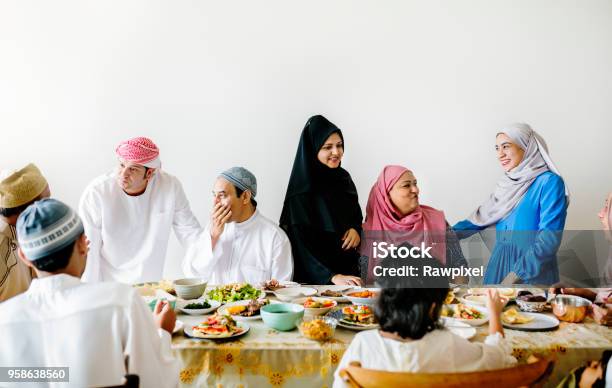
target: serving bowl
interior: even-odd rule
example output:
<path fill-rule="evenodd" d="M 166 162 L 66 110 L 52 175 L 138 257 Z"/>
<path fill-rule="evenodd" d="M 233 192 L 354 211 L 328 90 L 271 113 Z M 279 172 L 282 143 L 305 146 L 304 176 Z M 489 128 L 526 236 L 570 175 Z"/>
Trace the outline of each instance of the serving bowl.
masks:
<path fill-rule="evenodd" d="M 290 302 L 298 298 L 313 296 L 317 293 L 316 289 L 308 287 L 286 287 L 288 288 L 283 288 L 273 291 L 274 295 L 280 300 L 284 302 Z"/>
<path fill-rule="evenodd" d="M 179 310 L 184 313 L 190 315 L 204 315 L 210 313 L 220 307 L 220 303 L 218 301 L 201 298 L 202 299 L 190 300 L 186 300 L 180 305 Z M 186 306 L 192 303 L 202 303 L 207 302 L 210 307 L 201 309 L 196 309 L 186 308 Z"/>
<path fill-rule="evenodd" d="M 288 331 L 295 328 L 299 320 L 303 318 L 305 310 L 303 306 L 291 303 L 274 303 L 262 307 L 260 311 L 261 316 L 265 325 L 280 331 Z"/>
<path fill-rule="evenodd" d="M 559 320 L 567 322 L 576 323 L 582 322 L 585 318 L 591 305 L 590 301 L 584 298 L 572 295 L 557 295 L 552 299 L 551 304 L 553 313 Z"/>
<path fill-rule="evenodd" d="M 364 288 L 360 289 L 352 289 L 347 291 L 343 294 L 348 300 L 354 304 L 359 305 L 367 305 L 371 306 L 375 304 L 381 292 L 380 288 Z M 375 293 L 375 296 L 364 297 L 357 295 L 365 292 Z"/>
<path fill-rule="evenodd" d="M 305 308 L 305 315 L 310 316 L 316 316 L 323 315 L 330 311 L 333 308 L 337 306 L 337 302 L 328 298 L 320 297 L 307 297 L 305 298 L 294 299 L 294 303 L 301 305 Z M 310 299 L 316 302 L 322 302 L 327 301 L 332 302 L 326 307 L 315 307 L 317 308 L 303 306 L 307 299 Z"/>
<path fill-rule="evenodd" d="M 184 278 L 173 281 L 173 283 L 177 296 L 183 299 L 197 299 L 201 297 L 204 293 L 208 282 L 200 278 Z"/>
<path fill-rule="evenodd" d="M 303 316 L 305 317 L 298 322 L 298 329 L 303 337 L 317 341 L 326 341 L 333 338 L 338 321 L 337 319 L 331 317 L 311 316 Z"/>

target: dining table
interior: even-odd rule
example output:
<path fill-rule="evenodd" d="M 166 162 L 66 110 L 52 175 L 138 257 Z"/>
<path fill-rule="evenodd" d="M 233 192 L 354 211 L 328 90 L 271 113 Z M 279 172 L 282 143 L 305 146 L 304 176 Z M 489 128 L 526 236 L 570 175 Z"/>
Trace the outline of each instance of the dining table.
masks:
<path fill-rule="evenodd" d="M 223 340 L 198 339 L 189 337 L 181 330 L 173 336 L 172 349 L 175 356 L 180 361 L 179 386 L 184 387 L 332 387 L 334 374 L 345 351 L 358 331 L 337 327 L 331 340 L 320 342 L 303 337 L 297 328 L 289 331 L 279 331 L 266 326 L 262 319 L 248 321 L 249 331 L 240 337 Z M 591 318 L 587 317 L 584 322 L 578 323 L 561 322 L 555 330 L 535 332 L 505 329 L 505 336 L 513 348 L 512 355 L 522 364 L 532 355 L 554 357 L 555 366 L 545 385 L 553 388 L 574 368 L 584 365 L 587 361 L 600 359 L 604 350 L 612 349 L 612 328 L 596 324 Z M 205 320 L 207 316 L 194 316 L 178 313 L 177 318 L 185 327 L 190 328 Z M 488 325 L 475 326 L 476 332 L 470 341 L 483 343 L 488 333 Z M 339 309 L 347 304 L 340 303 L 334 309 Z M 271 301 L 277 299 L 271 295 Z"/>

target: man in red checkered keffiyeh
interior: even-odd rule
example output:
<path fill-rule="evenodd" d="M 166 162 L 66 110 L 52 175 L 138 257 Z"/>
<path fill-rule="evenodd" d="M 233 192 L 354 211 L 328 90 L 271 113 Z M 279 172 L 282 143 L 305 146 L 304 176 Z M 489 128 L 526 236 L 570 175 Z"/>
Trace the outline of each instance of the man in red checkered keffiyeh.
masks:
<path fill-rule="evenodd" d="M 116 149 L 116 153 L 121 159 L 150 168 L 161 168 L 161 163 L 159 159 L 159 149 L 151 139 L 144 137 L 136 137 L 124 141 L 119 144 Z"/>

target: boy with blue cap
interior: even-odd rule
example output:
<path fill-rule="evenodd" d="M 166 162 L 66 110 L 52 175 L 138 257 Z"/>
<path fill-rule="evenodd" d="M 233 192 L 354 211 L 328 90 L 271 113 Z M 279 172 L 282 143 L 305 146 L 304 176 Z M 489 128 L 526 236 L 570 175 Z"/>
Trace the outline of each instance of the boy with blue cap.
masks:
<path fill-rule="evenodd" d="M 124 376 L 129 373 L 138 375 L 142 386 L 171 387 L 177 384 L 178 368 L 170 350 L 170 337 L 176 318 L 168 303 L 158 303 L 154 312 L 155 320 L 139 294 L 131 286 L 115 283 L 82 283 L 80 279 L 86 265 L 88 244 L 80 217 L 68 206 L 54 199 L 44 199 L 34 203 L 22 212 L 17 221 L 18 253 L 21 260 L 36 272 L 37 277 L 26 292 L 0 304 L 0 343 L 5 351 L 0 352 L 0 366 L 39 367 L 62 366 L 69 367 L 69 387 L 122 385 Z"/>

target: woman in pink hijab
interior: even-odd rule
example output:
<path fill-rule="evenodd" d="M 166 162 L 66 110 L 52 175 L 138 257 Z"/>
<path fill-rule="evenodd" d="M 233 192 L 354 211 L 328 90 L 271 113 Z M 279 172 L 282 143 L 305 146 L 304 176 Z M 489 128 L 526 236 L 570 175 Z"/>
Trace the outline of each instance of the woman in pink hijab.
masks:
<path fill-rule="evenodd" d="M 415 247 L 432 247 L 429 253 L 447 267 L 468 267 L 467 263 L 463 255 L 457 239 L 446 220 L 443 212 L 428 206 L 419 204 L 419 190 L 416 179 L 412 171 L 402 166 L 388 165 L 381 172 L 369 195 L 366 212 L 366 219 L 363 225 L 366 243 L 362 245 L 362 253 L 370 258 L 368 265 L 368 283 L 373 279 L 373 269 L 379 260 L 373 258 L 373 243 L 383 241 L 398 247 L 407 243 Z"/>

